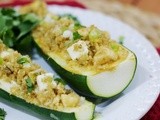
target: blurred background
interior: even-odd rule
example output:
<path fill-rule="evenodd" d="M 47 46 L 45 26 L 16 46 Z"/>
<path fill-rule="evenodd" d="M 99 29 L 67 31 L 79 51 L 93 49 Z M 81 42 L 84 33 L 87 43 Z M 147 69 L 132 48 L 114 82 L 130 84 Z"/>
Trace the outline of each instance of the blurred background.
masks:
<path fill-rule="evenodd" d="M 128 24 L 136 29 L 146 37 L 156 48 L 160 55 L 160 0 L 46 0 L 48 4 L 71 5 L 70 6 L 85 8 L 99 11 L 112 16 L 119 19 L 124 22 Z M 150 110 L 142 119 L 143 120 L 160 120 L 160 96 L 159 96 L 156 102 Z M 29 2 L 34 1 L 32 0 L 0 0 L 0 6 L 2 7 L 6 6 L 23 5 Z"/>
<path fill-rule="evenodd" d="M 160 0 L 45 0 L 49 3 L 57 3 L 68 4 L 73 5 L 73 6 L 78 4 L 81 7 L 83 7 L 91 9 L 100 11 L 108 15 L 110 15 L 119 19 L 130 25 L 135 28 L 149 39 L 152 43 L 157 49 L 160 53 L 160 6 Z M 1 6 L 6 5 L 11 5 L 24 4 L 32 1 L 34 0 L 0 0 L 0 4 Z"/>
<path fill-rule="evenodd" d="M 117 18 L 121 20 L 135 28 L 140 32 L 146 36 L 152 43 L 152 44 L 158 48 L 160 47 L 160 0 L 79 0 L 79 2 L 81 2 L 89 8 L 92 9 L 104 12 L 105 13 Z"/>

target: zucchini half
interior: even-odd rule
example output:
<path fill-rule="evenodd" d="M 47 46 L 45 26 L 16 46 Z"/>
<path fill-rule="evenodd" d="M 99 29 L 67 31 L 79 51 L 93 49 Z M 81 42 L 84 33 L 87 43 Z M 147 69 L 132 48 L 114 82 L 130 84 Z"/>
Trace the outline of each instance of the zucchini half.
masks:
<path fill-rule="evenodd" d="M 65 107 L 65 106 L 61 109 L 48 108 L 44 105 L 38 105 L 31 101 L 28 101 L 28 99 L 22 98 L 24 97 L 18 94 L 20 93 L 16 94 L 16 95 L 11 92 L 13 85 L 19 85 L 18 81 L 17 83 L 13 80 L 10 81 L 9 77 L 6 81 L 6 77 L 8 76 L 3 77 L 5 76 L 1 73 L 0 76 L 0 96 L 1 98 L 6 100 L 7 101 L 15 104 L 18 106 L 20 106 L 32 112 L 38 116 L 41 118 L 39 119 L 48 120 L 88 120 L 92 120 L 95 107 L 95 105 L 94 104 L 86 100 L 82 97 L 79 98 L 83 98 L 83 101 L 79 101 L 78 105 L 75 107 Z M 0 70 L 4 70 L 3 69 L 5 66 L 7 71 L 8 69 L 10 72 L 12 68 L 6 67 L 12 62 L 7 62 L 7 64 L 5 64 L 4 59 L 7 59 L 2 57 L 9 55 L 8 54 L 8 51 L 11 52 L 17 52 L 13 50 L 6 47 L 4 52 L 1 48 L 0 51 Z M 21 62 L 20 60 L 16 61 L 22 64 L 28 60 L 29 59 L 21 59 Z M 9 59 L 6 60 L 14 61 L 14 55 L 11 55 L 13 56 Z M 5 46 L 0 40 L 0 47 Z M 27 94 L 26 92 L 26 96 L 31 94 L 33 93 L 29 92 Z M 23 86 L 24 89 L 28 90 L 27 88 Z M 18 53 L 22 58 L 23 56 Z M 55 82 L 58 84 L 60 84 L 61 83 Z M 43 70 L 43 69 L 39 67 L 39 68 Z M 29 67 L 32 67 L 32 63 L 31 66 Z M 36 90 L 36 86 L 35 85 L 35 88 Z M 26 68 L 28 66 L 27 64 Z M 13 74 L 11 73 L 10 73 L 8 74 Z M 6 52 L 7 50 L 7 54 Z M 9 53 L 11 54 L 13 53 Z M 0 71 L 2 72 L 4 71 Z M 21 82 L 23 82 L 22 80 Z M 30 84 L 29 82 L 28 84 Z M 38 84 L 34 84 L 36 85 Z M 65 87 L 64 89 L 66 89 Z M 28 74 L 27 75 L 28 77 Z M 15 84 L 12 84 L 13 83 Z M 66 94 L 67 96 L 67 93 Z"/>
<path fill-rule="evenodd" d="M 47 13 L 43 16 L 42 21 L 36 29 L 32 31 L 32 34 L 37 47 L 42 55 L 45 59 L 62 78 L 68 82 L 72 88 L 86 96 L 98 98 L 109 98 L 118 94 L 122 92 L 129 84 L 132 80 L 135 73 L 136 68 L 137 64 L 137 60 L 135 54 L 123 46 L 114 42 L 110 37 L 108 33 L 100 30 L 93 25 L 86 27 L 77 22 L 73 17 L 58 16 L 47 11 Z M 105 50 L 109 54 L 101 59 L 102 61 L 107 60 L 97 67 L 101 67 L 101 65 L 108 64 L 107 68 L 101 69 L 96 70 L 97 68 L 95 61 L 101 61 L 97 58 L 94 62 L 94 58 L 98 52 L 101 47 L 107 48 L 100 51 L 99 56 Z M 123 49 L 129 53 L 125 56 L 123 52 L 119 54 L 118 48 Z M 86 56 L 87 54 L 88 58 L 84 60 L 82 56 Z M 93 60 L 89 63 L 85 64 L 87 60 Z M 69 65 L 70 59 L 72 63 L 79 63 Z M 35 10 L 36 15 L 39 10 Z M 77 50 L 79 52 L 73 52 Z M 114 54 L 117 54 L 116 58 Z M 69 55 L 69 58 L 65 57 Z M 83 60 L 80 60 L 81 56 Z M 81 62 L 77 62 L 79 59 Z M 67 60 L 69 61 L 67 64 Z"/>
<path fill-rule="evenodd" d="M 68 82 L 73 89 L 82 94 L 89 97 L 100 98 L 109 98 L 119 94 L 120 93 L 129 85 L 133 78 L 136 70 L 137 64 L 137 59 L 135 54 L 134 53 L 123 46 L 121 45 L 124 49 L 128 51 L 128 55 L 125 60 L 121 61 L 116 67 L 114 70 L 110 71 L 106 71 L 96 74 L 90 74 L 93 72 L 87 71 L 82 71 L 80 68 L 79 71 L 82 74 L 79 74 L 72 72 L 66 67 L 67 63 L 64 59 L 57 54 L 53 52 L 49 52 L 47 53 L 46 54 L 45 49 L 39 40 L 34 38 L 35 43 L 39 53 L 43 56 L 43 57 L 52 67 L 62 78 Z"/>

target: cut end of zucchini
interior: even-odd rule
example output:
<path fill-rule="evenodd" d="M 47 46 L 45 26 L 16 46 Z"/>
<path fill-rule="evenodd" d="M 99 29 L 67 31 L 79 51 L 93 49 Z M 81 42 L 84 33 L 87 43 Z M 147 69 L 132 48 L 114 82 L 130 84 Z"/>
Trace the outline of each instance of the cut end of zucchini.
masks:
<path fill-rule="evenodd" d="M 74 112 L 75 114 L 76 119 L 79 120 L 91 120 L 93 117 L 95 106 L 95 105 L 90 102 L 85 100 L 83 104 L 80 106 L 74 109 L 69 109 L 71 108 L 64 109 L 65 112 Z"/>
<path fill-rule="evenodd" d="M 87 83 L 89 87 L 89 88 L 95 95 L 107 98 L 114 96 L 118 94 L 124 90 L 129 84 L 132 80 L 135 72 L 137 62 L 136 59 L 135 55 L 132 53 L 131 52 L 128 56 L 128 58 L 119 64 L 115 70 L 111 71 L 106 71 L 96 75 L 90 76 L 88 76 Z"/>
<path fill-rule="evenodd" d="M 46 59 L 58 74 L 62 77 L 75 89 L 86 96 L 98 98 L 109 98 L 114 96 L 120 93 L 129 85 L 133 78 L 136 70 L 137 64 L 137 60 L 136 56 L 133 52 L 122 46 L 122 47 L 128 51 L 128 56 L 122 61 L 120 61 L 118 65 L 112 70 L 107 70 L 96 74 L 94 70 L 90 71 L 84 71 L 77 67 L 76 70 L 82 73 L 79 73 L 71 71 L 71 66 L 70 68 L 66 67 L 67 65 L 66 61 L 56 54 L 52 53 L 47 53 L 43 52 L 43 51 L 40 44 L 39 45 L 37 41 L 37 47 L 41 49 L 41 53 L 46 56 L 49 56 L 45 58 L 49 58 L 51 59 Z"/>

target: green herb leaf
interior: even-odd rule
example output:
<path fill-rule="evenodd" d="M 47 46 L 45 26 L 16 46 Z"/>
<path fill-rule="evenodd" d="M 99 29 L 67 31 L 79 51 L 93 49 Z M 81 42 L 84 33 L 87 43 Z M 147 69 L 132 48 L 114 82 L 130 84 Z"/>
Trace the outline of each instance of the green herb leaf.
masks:
<path fill-rule="evenodd" d="M 39 21 L 39 19 L 36 15 L 32 13 L 29 13 L 21 16 L 23 16 L 23 21 L 29 21 L 33 23 L 37 23 L 35 22 Z"/>
<path fill-rule="evenodd" d="M 124 43 L 124 41 L 125 37 L 123 36 L 119 36 L 119 44 L 123 45 Z"/>
<path fill-rule="evenodd" d="M 30 61 L 28 56 L 24 56 L 20 57 L 17 61 L 17 63 L 22 64 L 27 63 L 31 62 Z"/>
<path fill-rule="evenodd" d="M 83 27 L 85 26 L 83 26 L 79 23 L 75 23 L 74 26 L 74 30 L 77 30 Z"/>
<path fill-rule="evenodd" d="M 27 89 L 29 93 L 33 91 L 34 90 L 34 86 L 31 79 L 29 77 L 24 81 L 26 81 Z"/>
<path fill-rule="evenodd" d="M 7 45 L 9 47 L 13 47 L 11 48 L 17 49 L 21 47 L 22 49 L 24 46 L 24 44 L 21 43 L 33 44 L 30 42 L 32 39 L 28 39 L 32 37 L 28 37 L 26 36 L 31 36 L 31 31 L 36 27 L 39 22 L 39 20 L 37 16 L 33 14 L 29 13 L 27 14 L 21 15 L 13 9 L 9 8 L 0 8 L 0 39 L 2 39 L 3 43 Z M 25 41 L 29 41 L 29 42 L 23 42 Z M 24 38 L 27 37 L 27 39 Z M 26 52 L 28 52 L 27 49 Z M 22 44 L 23 46 L 21 46 Z"/>
<path fill-rule="evenodd" d="M 76 31 L 77 32 L 73 32 L 73 40 L 76 40 L 82 38 L 82 36 Z"/>
<path fill-rule="evenodd" d="M 0 56 L 0 65 L 4 64 L 3 63 L 3 60 Z"/>
<path fill-rule="evenodd" d="M 17 16 L 17 14 L 14 9 L 10 8 L 2 8 L 0 11 L 3 15 L 5 15 L 15 17 Z"/>
<path fill-rule="evenodd" d="M 32 23 L 26 21 L 26 22 L 21 23 L 18 27 L 20 31 L 20 33 L 17 37 L 17 39 L 18 39 L 29 32 L 32 28 L 30 27 L 32 27 Z"/>
<path fill-rule="evenodd" d="M 1 15 L 0 16 L 0 30 L 2 30 L 5 26 L 6 21 L 4 17 Z"/>
<path fill-rule="evenodd" d="M 18 39 L 24 35 L 28 33 L 36 26 L 39 21 L 38 17 L 34 14 L 30 13 L 29 14 L 21 15 L 20 14 L 20 18 L 22 18 L 22 21 L 18 27 L 20 31 L 20 33 L 17 38 Z"/>
<path fill-rule="evenodd" d="M 119 46 L 117 44 L 113 43 L 112 42 L 111 47 L 114 52 L 118 52 L 119 48 Z"/>
<path fill-rule="evenodd" d="M 4 44 L 8 46 L 9 47 L 13 47 L 14 45 L 14 34 L 12 30 L 7 28 L 6 26 L 1 32 L 0 36 L 2 39 Z"/>
<path fill-rule="evenodd" d="M 0 120 L 5 120 L 5 116 L 8 114 L 3 110 L 5 109 L 0 108 Z"/>

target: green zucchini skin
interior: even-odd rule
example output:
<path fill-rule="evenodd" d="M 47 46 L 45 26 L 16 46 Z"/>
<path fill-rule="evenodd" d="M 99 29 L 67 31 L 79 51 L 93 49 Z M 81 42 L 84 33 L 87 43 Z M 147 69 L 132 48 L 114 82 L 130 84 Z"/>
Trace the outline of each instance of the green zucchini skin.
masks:
<path fill-rule="evenodd" d="M 30 103 L 28 103 L 24 100 L 20 98 L 13 95 L 11 95 L 7 92 L 1 89 L 0 90 L 0 96 L 1 98 L 7 100 L 5 101 L 10 102 L 16 105 L 17 107 L 20 106 L 32 112 L 41 119 L 44 120 L 64 120 L 65 117 L 65 120 L 76 120 L 75 115 L 74 113 L 69 113 L 61 112 L 53 110 L 52 110 L 45 108 L 40 107 Z M 53 115 L 55 116 L 59 119 L 56 119 L 52 117 L 51 116 Z"/>

